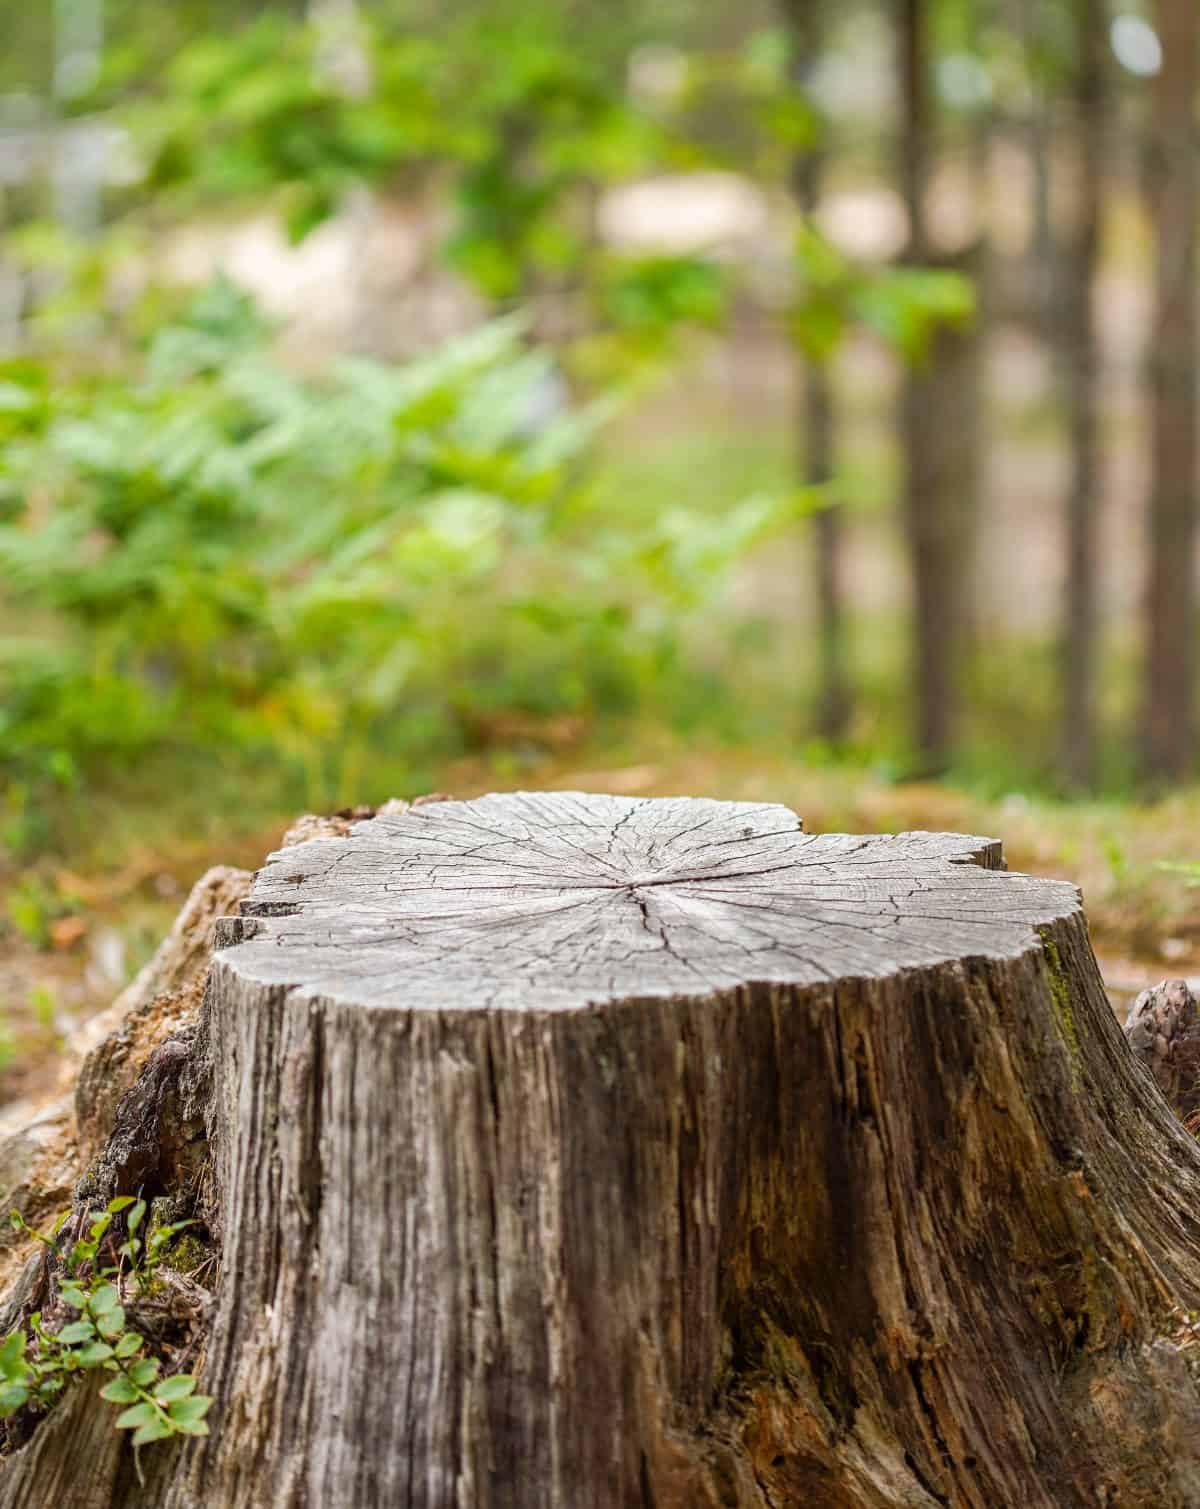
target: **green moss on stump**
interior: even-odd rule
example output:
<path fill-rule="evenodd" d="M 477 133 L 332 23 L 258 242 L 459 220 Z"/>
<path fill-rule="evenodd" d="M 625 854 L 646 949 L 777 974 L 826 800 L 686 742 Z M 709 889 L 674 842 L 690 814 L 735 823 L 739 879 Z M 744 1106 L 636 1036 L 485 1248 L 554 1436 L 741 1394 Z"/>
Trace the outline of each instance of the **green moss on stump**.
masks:
<path fill-rule="evenodd" d="M 1058 947 L 1049 928 L 1037 928 L 1041 943 L 1054 1014 L 1071 1061 L 1071 1087 L 1074 1092 L 1080 1089 L 1081 1044 L 1072 1004 L 1070 979 L 1064 967 Z"/>

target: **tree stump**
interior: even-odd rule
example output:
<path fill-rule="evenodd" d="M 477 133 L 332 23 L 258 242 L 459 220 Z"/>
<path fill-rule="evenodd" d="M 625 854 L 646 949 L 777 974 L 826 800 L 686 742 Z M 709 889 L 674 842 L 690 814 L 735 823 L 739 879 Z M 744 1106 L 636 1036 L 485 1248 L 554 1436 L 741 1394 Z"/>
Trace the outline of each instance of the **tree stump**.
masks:
<path fill-rule="evenodd" d="M 143 1452 L 144 1489 L 120 1460 L 100 1478 L 67 1445 L 94 1441 L 98 1401 L 83 1387 L 56 1408 L 0 1473 L 0 1505 L 161 1505 L 168 1509 L 702 1509 L 1175 1506 L 1200 1504 L 1200 1413 L 1186 1311 L 1200 1306 L 1200 1155 L 1128 1049 L 1105 998 L 1074 887 L 1005 871 L 997 842 L 953 835 L 809 836 L 787 808 L 706 801 L 521 794 L 390 809 L 340 838 L 317 838 L 274 855 L 218 938 L 190 1080 L 207 1109 L 221 1263 L 202 1379 L 216 1399 L 210 1439 Z"/>

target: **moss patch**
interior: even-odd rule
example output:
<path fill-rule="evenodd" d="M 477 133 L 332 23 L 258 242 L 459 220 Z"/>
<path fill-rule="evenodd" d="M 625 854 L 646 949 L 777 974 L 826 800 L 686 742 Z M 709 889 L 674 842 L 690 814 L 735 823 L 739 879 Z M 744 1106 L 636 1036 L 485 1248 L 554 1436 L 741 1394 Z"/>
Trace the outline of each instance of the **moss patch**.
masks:
<path fill-rule="evenodd" d="M 1081 1084 L 1081 1044 L 1072 1004 L 1071 985 L 1058 948 L 1049 928 L 1037 928 L 1042 946 L 1053 1011 L 1071 1062 L 1071 1089 L 1077 1093 Z"/>

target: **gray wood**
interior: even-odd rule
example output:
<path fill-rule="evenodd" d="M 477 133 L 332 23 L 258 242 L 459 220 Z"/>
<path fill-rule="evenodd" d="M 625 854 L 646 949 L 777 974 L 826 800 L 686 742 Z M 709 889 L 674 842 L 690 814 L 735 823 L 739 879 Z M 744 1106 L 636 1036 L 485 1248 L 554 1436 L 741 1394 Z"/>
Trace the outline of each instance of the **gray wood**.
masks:
<path fill-rule="evenodd" d="M 1128 1049 L 1104 997 L 1074 887 L 1007 872 L 995 841 L 951 835 L 807 835 L 786 808 L 692 800 L 651 801 L 557 793 L 390 807 L 342 837 L 317 837 L 272 855 L 237 917 L 222 924 L 189 1083 L 205 1083 L 222 1260 L 203 1378 L 218 1401 L 210 1440 L 145 1456 L 146 1489 L 127 1472 L 55 1501 L 98 1509 L 145 1502 L 176 1509 L 621 1509 L 1031 1505 L 1031 1509 L 1200 1503 L 1200 1411 L 1177 1310 L 1200 1306 L 1200 1156 Z M 0 1477 L 0 1504 L 34 1504 L 47 1450 L 24 1448 Z"/>
<path fill-rule="evenodd" d="M 972 952 L 1009 954 L 1028 945 L 1031 926 L 1075 908 L 1071 886 L 1017 875 L 1000 882 L 970 861 L 998 853 L 988 840 L 916 832 L 888 838 L 803 834 L 799 818 L 785 808 L 684 799 L 659 801 L 559 793 L 507 795 L 425 805 L 362 825 L 349 845 L 335 839 L 300 845 L 269 861 L 242 913 L 257 920 L 240 931 L 247 940 L 223 966 L 257 985 L 297 984 L 294 993 L 403 1010 L 569 1011 L 629 998 L 706 994 L 757 980 L 796 985 L 946 962 Z"/>

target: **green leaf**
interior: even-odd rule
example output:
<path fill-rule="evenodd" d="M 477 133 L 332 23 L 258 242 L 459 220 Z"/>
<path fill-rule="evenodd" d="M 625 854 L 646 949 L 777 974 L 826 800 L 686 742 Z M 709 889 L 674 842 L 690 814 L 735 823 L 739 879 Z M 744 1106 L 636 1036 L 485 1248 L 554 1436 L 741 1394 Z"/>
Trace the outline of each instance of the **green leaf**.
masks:
<path fill-rule="evenodd" d="M 92 1292 L 87 1301 L 87 1308 L 93 1316 L 102 1316 L 110 1312 L 119 1305 L 120 1295 L 117 1286 L 109 1282 L 100 1286 Z"/>
<path fill-rule="evenodd" d="M 154 1390 L 154 1397 L 161 1403 L 183 1400 L 194 1393 L 197 1381 L 193 1375 L 185 1374 L 178 1374 L 161 1381 Z"/>
<path fill-rule="evenodd" d="M 137 1401 L 139 1396 L 137 1391 L 129 1380 L 123 1375 L 118 1375 L 101 1390 L 101 1397 L 111 1403 L 127 1404 Z"/>
<path fill-rule="evenodd" d="M 144 1388 L 149 1386 L 158 1376 L 160 1365 L 156 1358 L 143 1358 L 131 1364 L 128 1374 L 133 1382 L 138 1386 Z"/>
<path fill-rule="evenodd" d="M 85 1263 L 95 1259 L 98 1243 L 81 1240 L 74 1244 L 68 1259 L 69 1272 L 74 1273 Z"/>
<path fill-rule="evenodd" d="M 170 1403 L 168 1410 L 172 1420 L 182 1424 L 202 1420 L 211 1408 L 213 1401 L 211 1396 L 193 1395 L 186 1398 L 176 1399 Z"/>
<path fill-rule="evenodd" d="M 111 1340 L 121 1335 L 124 1329 L 126 1317 L 126 1311 L 118 1304 L 114 1309 L 100 1316 L 97 1322 L 97 1329 L 101 1336 Z"/>
<path fill-rule="evenodd" d="M 0 1390 L 0 1418 L 8 1418 L 27 1403 L 29 1398 L 29 1388 L 22 1385 L 12 1384 Z"/>
<path fill-rule="evenodd" d="M 81 1319 L 65 1326 L 56 1334 L 59 1342 L 65 1345 L 76 1345 L 80 1343 L 91 1341 L 95 1335 L 95 1328 L 90 1320 Z"/>
<path fill-rule="evenodd" d="M 111 1214 L 117 1214 L 135 1204 L 135 1197 L 131 1196 L 119 1196 L 111 1200 L 105 1209 Z"/>
<path fill-rule="evenodd" d="M 161 1418 L 157 1417 L 138 1428 L 133 1438 L 133 1446 L 138 1447 L 169 1436 L 172 1432 L 170 1424 Z"/>
<path fill-rule="evenodd" d="M 96 1342 L 82 1349 L 78 1354 L 78 1359 L 81 1367 L 87 1369 L 99 1366 L 114 1356 L 114 1349 L 105 1342 Z"/>
<path fill-rule="evenodd" d="M 173 1429 L 180 1433 L 198 1437 L 204 1437 L 209 1435 L 209 1426 L 202 1420 L 196 1420 L 176 1421 L 172 1420 Z"/>
<path fill-rule="evenodd" d="M 116 1427 L 120 1429 L 133 1429 L 160 1420 L 160 1414 L 150 1402 L 141 1402 L 123 1411 L 116 1420 Z"/>
<path fill-rule="evenodd" d="M 130 1357 L 139 1350 L 143 1339 L 138 1332 L 129 1331 L 122 1335 L 116 1346 L 116 1356 L 123 1359 Z"/>
<path fill-rule="evenodd" d="M 25 1369 L 24 1359 L 27 1341 L 25 1334 L 21 1331 L 13 1331 L 0 1344 L 0 1373 L 10 1377 L 16 1369 Z"/>
<path fill-rule="evenodd" d="M 127 1228 L 131 1236 L 136 1232 L 146 1214 L 146 1201 L 138 1200 L 133 1206 L 127 1218 Z"/>
<path fill-rule="evenodd" d="M 148 1250 L 150 1254 L 157 1254 L 161 1249 L 172 1241 L 178 1233 L 196 1223 L 193 1219 L 180 1222 L 158 1228 L 150 1236 L 148 1240 Z"/>

